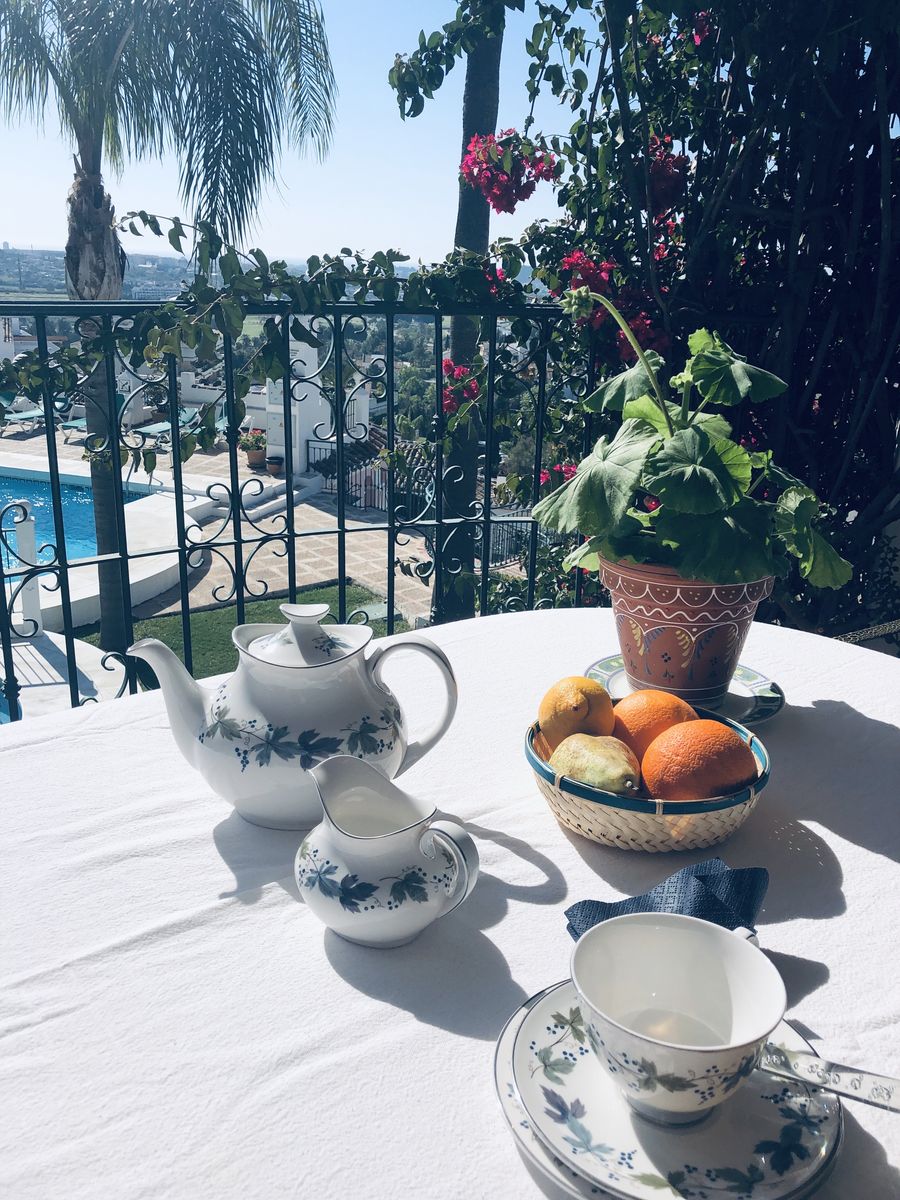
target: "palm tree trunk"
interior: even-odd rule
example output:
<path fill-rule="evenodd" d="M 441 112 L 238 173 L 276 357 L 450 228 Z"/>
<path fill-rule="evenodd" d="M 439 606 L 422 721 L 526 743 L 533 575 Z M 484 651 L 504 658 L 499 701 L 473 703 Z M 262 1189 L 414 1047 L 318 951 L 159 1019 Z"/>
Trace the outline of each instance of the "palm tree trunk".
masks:
<path fill-rule="evenodd" d="M 499 101 L 499 79 L 503 34 L 503 4 L 493 4 L 492 27 L 499 31 L 492 37 L 482 34 L 467 56 L 462 125 L 462 159 L 473 135 L 492 133 L 496 129 Z M 475 524 L 465 523 L 436 532 L 441 541 L 443 567 L 433 600 L 433 618 L 438 621 L 460 620 L 475 615 Z M 445 517 L 473 517 L 477 500 L 477 483 L 482 422 L 473 407 L 471 419 L 454 432 L 446 463 L 443 485 Z M 490 207 L 480 192 L 460 181 L 454 246 L 486 254 L 489 248 Z M 450 356 L 457 365 L 472 365 L 479 341 L 479 320 L 459 315 L 450 319 Z M 489 486 L 489 468 L 485 468 L 485 486 Z M 482 571 L 488 568 L 482 560 Z"/>
<path fill-rule="evenodd" d="M 99 152 L 84 147 L 76 164 L 76 175 L 67 200 L 68 232 L 65 255 L 67 292 L 71 299 L 93 301 L 121 300 L 125 255 L 118 238 L 111 198 L 105 190 L 99 168 Z M 114 396 L 110 396 L 105 365 L 101 362 L 84 386 L 87 449 L 95 451 L 90 455 L 91 483 L 98 554 L 120 554 L 113 471 L 120 472 L 119 429 Z M 130 626 L 126 610 L 131 598 L 125 595 L 119 561 L 99 563 L 100 645 L 104 650 L 124 653 L 128 646 Z"/>

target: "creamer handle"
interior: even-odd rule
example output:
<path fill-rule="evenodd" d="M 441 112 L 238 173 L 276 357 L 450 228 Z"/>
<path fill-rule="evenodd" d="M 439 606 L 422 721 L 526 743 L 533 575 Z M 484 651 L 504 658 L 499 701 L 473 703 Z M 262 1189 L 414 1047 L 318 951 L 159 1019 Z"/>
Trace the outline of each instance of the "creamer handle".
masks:
<path fill-rule="evenodd" d="M 433 859 L 437 856 L 436 842 L 445 849 L 456 864 L 457 876 L 454 890 L 448 895 L 451 902 L 441 915 L 447 915 L 467 899 L 475 885 L 479 871 L 479 855 L 473 839 L 458 822 L 446 820 L 434 820 L 421 838 L 420 848 L 427 857 Z"/>
<path fill-rule="evenodd" d="M 407 636 L 402 640 L 383 647 L 376 647 L 367 659 L 367 667 L 376 685 L 384 689 L 381 672 L 385 658 L 395 651 L 410 650 L 425 654 L 436 663 L 442 674 L 446 694 L 444 711 L 435 726 L 415 742 L 410 741 L 397 774 L 405 770 L 431 749 L 441 738 L 450 726 L 457 707 L 458 693 L 454 672 L 446 655 L 430 641 L 420 636 Z"/>

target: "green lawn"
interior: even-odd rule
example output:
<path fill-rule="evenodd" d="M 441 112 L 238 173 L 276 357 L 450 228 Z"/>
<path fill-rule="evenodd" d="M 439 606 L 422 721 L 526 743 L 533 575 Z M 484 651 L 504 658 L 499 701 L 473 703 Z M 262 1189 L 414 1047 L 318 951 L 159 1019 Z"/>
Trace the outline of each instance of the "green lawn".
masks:
<path fill-rule="evenodd" d="M 231 631 L 236 623 L 236 610 L 232 605 L 223 608 L 193 613 L 191 617 L 191 632 L 194 677 L 200 678 L 233 670 L 237 664 L 237 654 L 231 641 Z M 181 616 L 161 616 L 134 622 L 134 639 L 154 637 L 162 641 L 183 657 Z M 246 608 L 246 622 L 284 622 L 278 606 L 287 600 L 283 597 L 279 599 L 248 602 Z M 297 598 L 299 603 L 310 604 L 327 603 L 334 614 L 338 612 L 338 587 L 300 589 Z M 360 607 L 373 608 L 384 604 L 382 599 L 360 586 L 350 585 L 346 588 L 347 614 Z M 97 625 L 76 630 L 76 636 L 95 645 L 100 644 Z M 370 622 L 377 638 L 387 633 L 387 620 L 377 619 Z M 403 632 L 410 627 L 399 618 L 395 624 L 395 632 Z"/>

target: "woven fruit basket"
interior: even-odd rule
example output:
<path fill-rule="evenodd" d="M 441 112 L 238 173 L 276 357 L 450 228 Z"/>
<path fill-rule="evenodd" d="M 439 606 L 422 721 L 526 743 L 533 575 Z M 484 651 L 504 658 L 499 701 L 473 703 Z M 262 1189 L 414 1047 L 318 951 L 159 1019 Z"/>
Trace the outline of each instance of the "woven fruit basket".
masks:
<path fill-rule="evenodd" d="M 576 834 L 607 846 L 650 852 L 697 849 L 721 842 L 737 830 L 751 813 L 770 776 L 770 759 L 762 742 L 747 728 L 718 714 L 697 709 L 699 716 L 717 721 L 733 729 L 749 747 L 756 759 L 758 775 L 754 782 L 735 794 L 688 802 L 663 801 L 640 796 L 626 796 L 610 793 L 565 776 L 558 776 L 548 764 L 549 750 L 536 721 L 528 730 L 525 742 L 526 756 L 534 772 L 537 784 L 558 821 Z"/>

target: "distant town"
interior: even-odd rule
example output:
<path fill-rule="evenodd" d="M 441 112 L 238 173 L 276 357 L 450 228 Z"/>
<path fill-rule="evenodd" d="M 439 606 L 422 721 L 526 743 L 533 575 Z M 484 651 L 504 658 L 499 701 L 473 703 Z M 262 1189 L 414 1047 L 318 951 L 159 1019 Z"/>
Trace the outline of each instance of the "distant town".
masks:
<path fill-rule="evenodd" d="M 0 299 L 42 300 L 66 295 L 63 251 L 17 247 L 4 240 L 0 246 Z M 188 258 L 172 255 L 165 256 L 142 253 L 129 253 L 123 283 L 123 299 L 154 301 L 167 299 L 181 292 L 183 281 L 192 276 Z M 293 270 L 303 270 L 301 264 L 290 264 Z"/>

